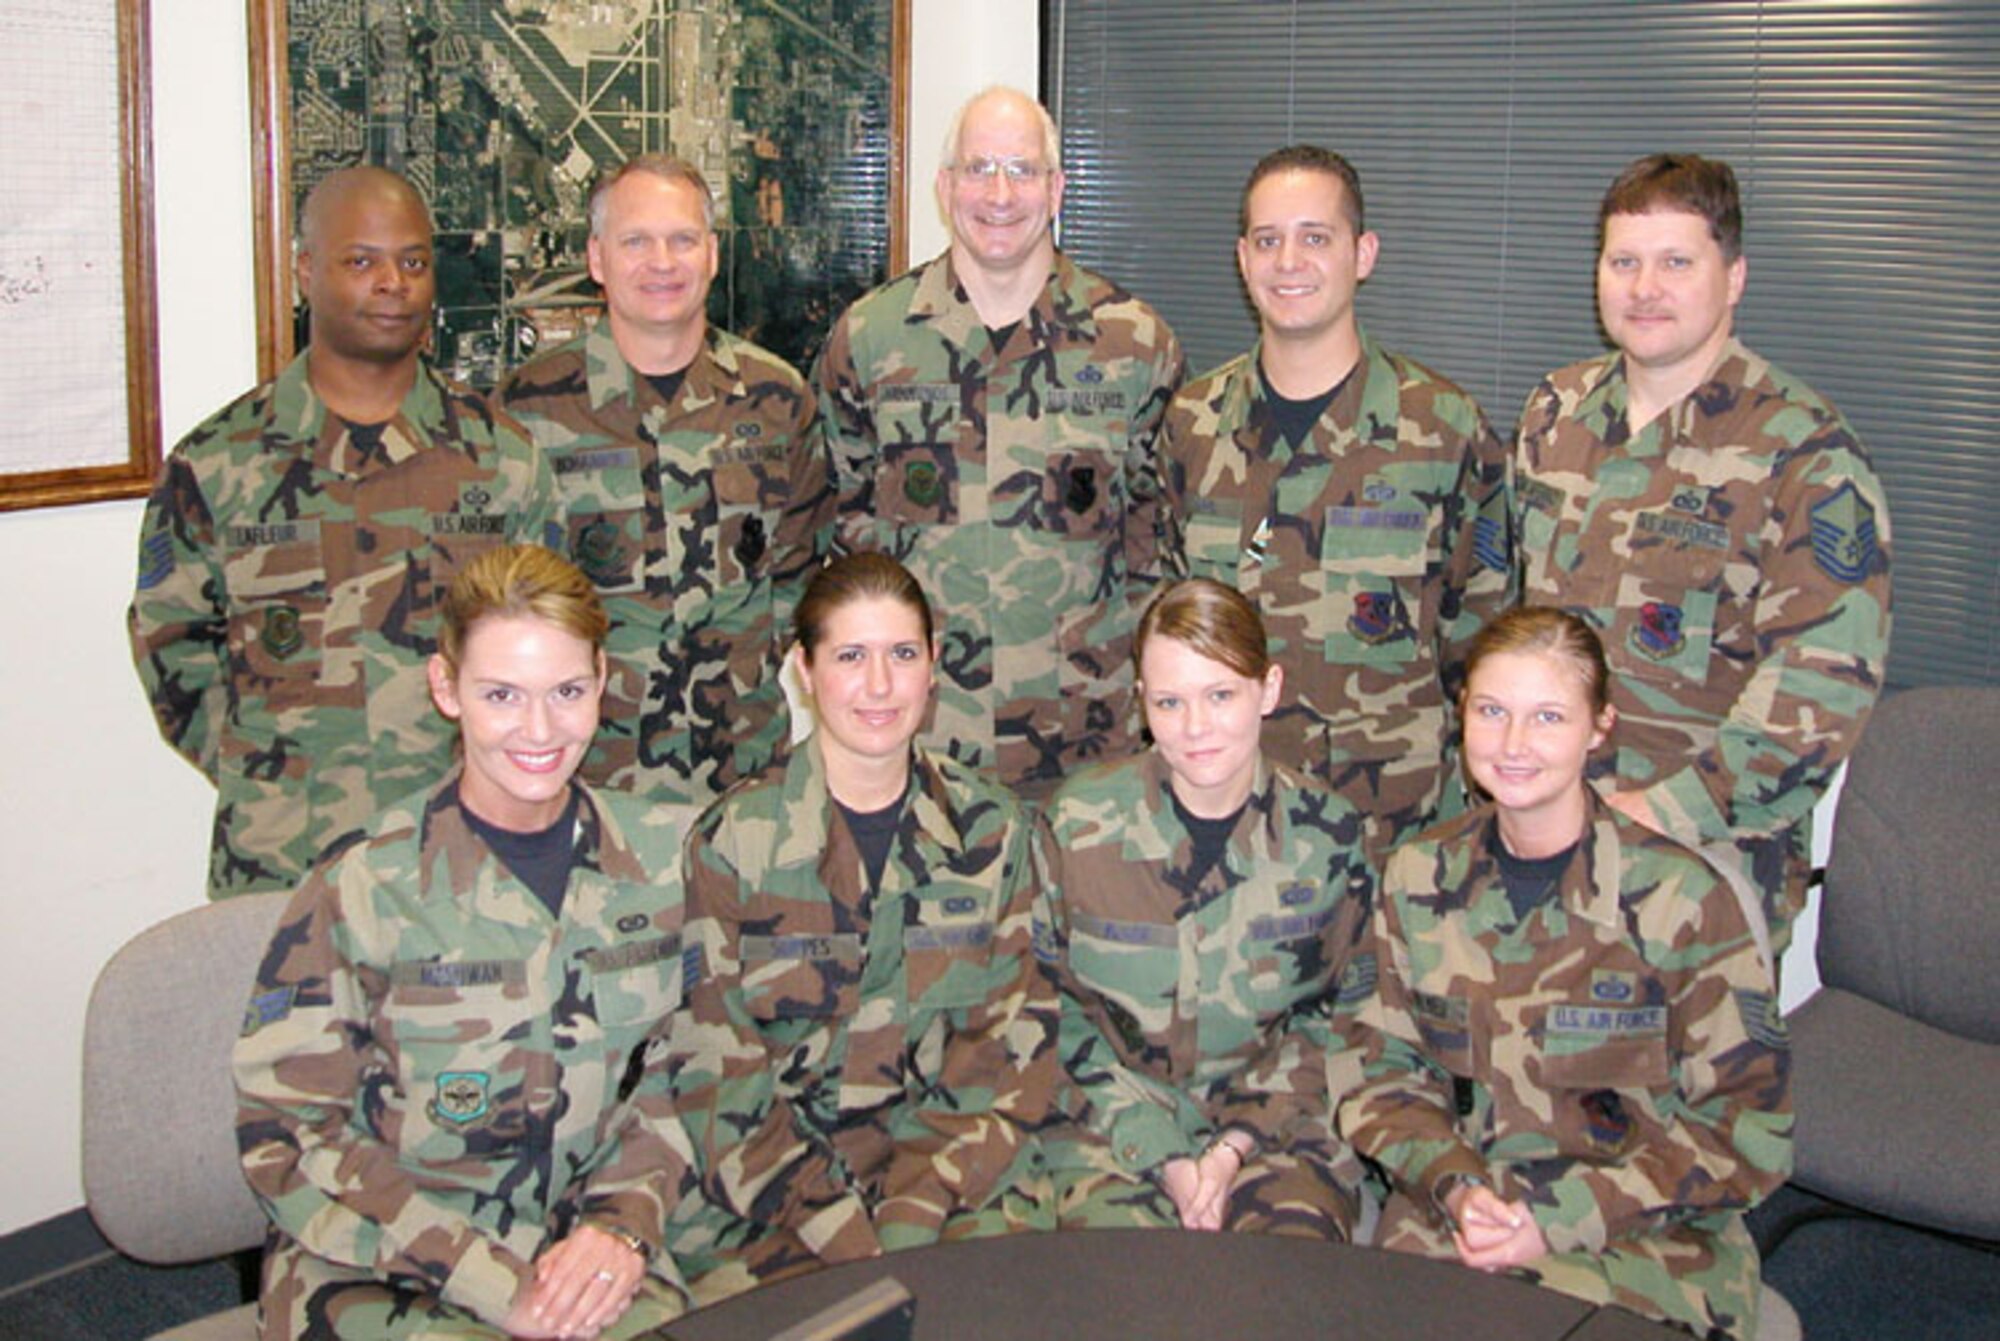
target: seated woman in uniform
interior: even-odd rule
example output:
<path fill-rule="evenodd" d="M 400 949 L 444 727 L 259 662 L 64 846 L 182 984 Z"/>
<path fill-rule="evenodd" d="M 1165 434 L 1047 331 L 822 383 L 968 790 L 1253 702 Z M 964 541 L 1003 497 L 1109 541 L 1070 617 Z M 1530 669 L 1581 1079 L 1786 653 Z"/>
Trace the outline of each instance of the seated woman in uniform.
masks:
<path fill-rule="evenodd" d="M 1382 1245 L 1519 1275 L 1588 1301 L 1614 1303 L 1715 1338 L 1755 1335 L 1759 1264 L 1742 1213 L 1783 1180 L 1792 1163 L 1785 1032 L 1750 927 L 1721 879 L 1692 852 L 1611 810 L 1584 781 L 1585 760 L 1613 728 L 1603 650 L 1587 624 L 1557 609 L 1518 609 L 1498 619 L 1473 642 L 1462 701 L 1464 759 L 1490 801 L 1401 847 L 1390 857 L 1369 943 L 1351 974 L 1356 1048 L 1336 1056 L 1332 1070 L 1349 1084 L 1338 1126 L 1357 1151 L 1382 1165 L 1394 1187 L 1377 1238 Z"/>
<path fill-rule="evenodd" d="M 1075 774 L 1053 795 L 1036 836 L 1036 953 L 1061 991 L 1060 1052 L 1070 1078 L 1070 1120 L 1044 1138 L 1062 1227 L 1177 1226 L 1347 1238 L 1355 1216 L 1360 1165 L 1333 1137 L 1324 1062 L 1331 1039 L 1331 994 L 1365 924 L 1372 883 L 1360 815 L 1321 783 L 1268 760 L 1259 749 L 1262 720 L 1277 704 L 1283 681 L 1255 607 L 1235 590 L 1197 578 L 1166 589 L 1144 613 L 1134 638 L 1140 701 L 1155 745 L 1147 753 Z"/>
<path fill-rule="evenodd" d="M 677 1316 L 685 1305 L 672 1257 L 660 1251 L 664 1221 L 691 1182 L 685 1136 L 674 1119 L 666 1085 L 665 1025 L 681 994 L 679 854 L 683 829 L 658 808 L 595 792 L 573 779 L 597 726 L 607 620 L 591 582 L 548 550 L 523 545 L 482 554 L 450 586 L 428 678 L 438 709 L 458 723 L 462 760 L 432 787 L 383 812 L 362 840 L 323 861 L 293 897 L 259 969 L 235 1063 L 240 1102 L 238 1136 L 248 1180 L 272 1221 L 260 1299 L 264 1338 L 436 1336 L 580 1337 L 633 1335 Z"/>
<path fill-rule="evenodd" d="M 1043 1226 L 1035 1191 L 1032 1135 L 1054 1092 L 1053 999 L 1032 965 L 1023 819 L 1011 795 L 984 774 L 912 746 L 934 693 L 936 641 L 929 604 L 912 575 L 887 555 L 863 553 L 838 558 L 812 577 L 796 610 L 792 659 L 817 723 L 787 761 L 734 787 L 704 812 L 687 847 L 688 937 L 703 961 L 671 1040 L 678 1100 L 709 1199 L 749 1227 L 737 1256 L 695 1286 L 704 1300 L 793 1272 L 938 1240 Z"/>

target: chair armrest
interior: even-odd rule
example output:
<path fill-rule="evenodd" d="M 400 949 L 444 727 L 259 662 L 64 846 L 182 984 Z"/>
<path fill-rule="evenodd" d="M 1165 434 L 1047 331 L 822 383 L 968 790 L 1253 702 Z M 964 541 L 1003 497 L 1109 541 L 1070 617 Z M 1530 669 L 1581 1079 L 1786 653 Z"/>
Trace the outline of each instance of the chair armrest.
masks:
<path fill-rule="evenodd" d="M 1796 1119 L 1796 1183 L 1855 1206 L 1902 1221 L 1984 1239 L 2000 1240 L 2000 1142 L 1994 1138 L 1994 1114 L 2000 1111 L 2000 1047 L 1945 1033 L 1850 992 L 1826 987 L 1789 1017 L 1793 1054 L 1792 1089 Z"/>

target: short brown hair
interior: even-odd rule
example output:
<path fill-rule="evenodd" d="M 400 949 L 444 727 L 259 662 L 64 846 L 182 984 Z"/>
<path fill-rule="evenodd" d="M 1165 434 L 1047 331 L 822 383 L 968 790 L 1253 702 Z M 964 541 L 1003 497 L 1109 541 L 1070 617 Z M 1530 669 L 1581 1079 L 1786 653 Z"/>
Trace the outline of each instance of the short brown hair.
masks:
<path fill-rule="evenodd" d="M 601 237 L 608 208 L 606 201 L 610 190 L 629 176 L 644 173 L 672 182 L 680 182 L 693 188 L 701 202 L 705 228 L 714 229 L 714 194 L 700 170 L 690 162 L 672 155 L 650 153 L 636 156 L 601 175 L 592 188 L 588 204 L 591 237 Z"/>
<path fill-rule="evenodd" d="M 931 607 L 916 578 L 898 560 L 880 552 L 867 551 L 836 557 L 813 575 L 794 612 L 793 631 L 807 663 L 826 636 L 826 625 L 836 611 L 856 601 L 885 597 L 905 605 L 918 615 L 927 652 L 935 637 Z"/>
<path fill-rule="evenodd" d="M 1583 681 L 1594 714 L 1602 714 L 1609 703 L 1609 671 L 1601 640 L 1591 626 L 1575 614 L 1553 607 L 1523 606 L 1506 612 L 1482 628 L 1471 644 L 1464 666 L 1464 693 L 1468 691 L 1475 671 L 1489 657 L 1501 654 L 1546 654 L 1569 663 Z"/>
<path fill-rule="evenodd" d="M 1733 263 L 1742 252 L 1742 215 L 1736 176 L 1728 163 L 1691 154 L 1654 153 L 1636 160 L 1620 173 L 1603 197 L 1598 218 L 1599 244 L 1601 249 L 1605 225 L 1613 214 L 1639 215 L 1664 211 L 1692 213 L 1704 219 L 1726 262 Z"/>
<path fill-rule="evenodd" d="M 1316 172 L 1331 176 L 1342 183 L 1344 212 L 1357 238 L 1365 231 L 1365 210 L 1358 172 L 1348 160 L 1339 154 L 1313 144 L 1296 144 L 1270 152 L 1256 163 L 1242 191 L 1239 207 L 1239 236 L 1247 236 L 1249 229 L 1249 202 L 1254 189 L 1266 178 L 1284 171 Z"/>
<path fill-rule="evenodd" d="M 589 644 L 594 652 L 601 655 L 610 623 L 594 585 L 575 566 L 547 549 L 533 545 L 509 545 L 480 554 L 454 578 L 441 605 L 437 652 L 456 674 L 468 635 L 480 620 L 490 617 L 533 617 L 556 626 Z"/>
<path fill-rule="evenodd" d="M 1271 665 L 1265 628 L 1256 607 L 1238 591 L 1212 579 L 1193 577 L 1164 589 L 1145 610 L 1134 635 L 1132 653 L 1136 674 L 1147 642 L 1155 636 L 1167 637 L 1249 679 L 1263 679 Z"/>

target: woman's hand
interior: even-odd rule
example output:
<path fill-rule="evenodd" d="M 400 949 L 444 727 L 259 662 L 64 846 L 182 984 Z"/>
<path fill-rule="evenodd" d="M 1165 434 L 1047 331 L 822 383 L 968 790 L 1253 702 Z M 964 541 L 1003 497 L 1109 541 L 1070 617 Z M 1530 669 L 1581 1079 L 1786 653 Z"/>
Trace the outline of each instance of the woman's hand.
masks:
<path fill-rule="evenodd" d="M 1189 1227 L 1189 1216 L 1198 1201 L 1202 1189 L 1200 1168 L 1196 1160 L 1186 1157 L 1178 1157 L 1167 1161 L 1160 1166 L 1159 1181 L 1172 1202 L 1185 1227 Z"/>
<path fill-rule="evenodd" d="M 1242 1168 L 1241 1151 L 1227 1141 L 1216 1141 L 1195 1161 L 1200 1181 L 1193 1205 L 1183 1210 L 1183 1228 L 1216 1232 L 1222 1228 L 1234 1183 Z"/>
<path fill-rule="evenodd" d="M 1183 1228 L 1211 1232 L 1221 1228 L 1229 1194 L 1241 1165 L 1237 1151 L 1223 1143 L 1211 1147 L 1197 1159 L 1182 1157 L 1170 1160 L 1160 1167 L 1160 1181 L 1179 1215 Z"/>
<path fill-rule="evenodd" d="M 1453 1193 L 1446 1204 L 1456 1227 L 1452 1242 L 1465 1266 L 1489 1272 L 1528 1264 L 1548 1254 L 1548 1245 L 1525 1202 L 1506 1202 L 1485 1185 L 1469 1185 Z"/>
<path fill-rule="evenodd" d="M 532 1338 L 591 1338 L 618 1319 L 629 1305 L 646 1271 L 645 1259 L 618 1237 L 585 1223 L 548 1250 L 537 1262 L 535 1283 L 517 1303 L 506 1324 L 510 1336 Z"/>

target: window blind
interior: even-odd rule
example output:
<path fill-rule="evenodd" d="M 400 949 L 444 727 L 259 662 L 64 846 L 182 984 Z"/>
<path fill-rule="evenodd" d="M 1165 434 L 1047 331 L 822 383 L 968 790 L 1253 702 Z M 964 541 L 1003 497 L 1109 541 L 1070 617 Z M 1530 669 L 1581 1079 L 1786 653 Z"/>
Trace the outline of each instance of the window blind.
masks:
<path fill-rule="evenodd" d="M 1348 155 L 1361 173 L 1369 227 L 1382 236 L 1382 255 L 1358 305 L 1377 338 L 1445 372 L 1479 397 L 1503 435 L 1541 374 L 1604 349 L 1593 297 L 1596 204 L 1618 169 L 1646 151 L 1691 151 L 1731 161 L 1743 190 L 1748 281 L 1737 330 L 1747 343 L 1833 400 L 1856 426 L 1885 481 L 1894 532 L 1896 621 L 1889 676 L 1893 685 L 2000 682 L 2000 177 L 2000 3 L 1703 3 L 1698 0 L 1480 3 L 1464 0 L 1289 3 L 1278 0 L 1049 0 L 1044 13 L 1045 93 L 1062 126 L 1068 183 L 1061 237 L 1067 251 L 1153 302 L 1180 333 L 1194 368 L 1208 368 L 1248 347 L 1256 321 L 1235 273 L 1233 250 L 1240 187 L 1258 156 L 1285 143 L 1311 140 Z"/>

